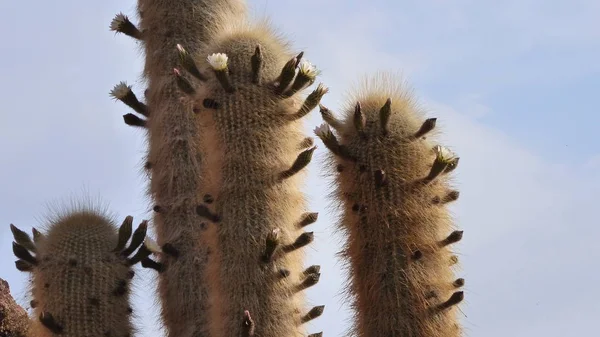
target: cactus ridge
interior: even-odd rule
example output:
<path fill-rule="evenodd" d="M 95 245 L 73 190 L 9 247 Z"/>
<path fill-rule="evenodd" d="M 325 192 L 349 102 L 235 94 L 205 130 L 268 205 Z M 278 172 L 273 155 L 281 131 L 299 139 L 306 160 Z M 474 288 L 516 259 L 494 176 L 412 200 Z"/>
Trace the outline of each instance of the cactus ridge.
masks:
<path fill-rule="evenodd" d="M 460 336 L 456 315 L 456 306 L 464 299 L 464 293 L 458 289 L 464 285 L 464 279 L 456 279 L 450 266 L 452 258 L 451 246 L 462 239 L 463 231 L 452 231 L 453 223 L 446 204 L 457 199 L 459 194 L 450 187 L 449 173 L 457 166 L 458 158 L 432 141 L 436 119 L 424 119 L 420 108 L 402 82 L 395 75 L 383 73 L 367 79 L 347 102 L 343 118 L 337 119 L 329 109 L 322 107 L 321 112 L 326 123 L 314 131 L 331 151 L 329 161 L 336 188 L 334 197 L 343 211 L 339 227 L 347 236 L 346 246 L 342 254 L 350 269 L 349 289 L 356 315 L 352 335 L 365 337 L 386 336 L 418 336 L 437 337 Z"/>
<path fill-rule="evenodd" d="M 129 302 L 130 282 L 133 276 L 132 266 L 143 259 L 148 258 L 151 253 L 144 242 L 146 231 L 146 221 L 142 222 L 131 237 L 132 217 L 126 217 L 118 232 L 111 218 L 91 208 L 65 212 L 49 222 L 46 235 L 34 230 L 34 240 L 25 232 L 11 224 L 11 229 L 14 239 L 13 252 L 18 259 L 16 263 L 18 270 L 31 273 L 33 298 L 31 305 L 37 319 L 33 325 L 34 336 L 99 336 L 129 336 L 135 331 L 130 318 L 132 310 Z M 125 246 L 131 236 L 130 245 Z"/>

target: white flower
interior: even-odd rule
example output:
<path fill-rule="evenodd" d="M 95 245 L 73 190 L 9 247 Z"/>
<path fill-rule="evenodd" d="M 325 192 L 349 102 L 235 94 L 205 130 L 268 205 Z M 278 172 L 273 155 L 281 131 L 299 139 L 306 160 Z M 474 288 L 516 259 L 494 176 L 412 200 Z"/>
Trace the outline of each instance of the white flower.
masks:
<path fill-rule="evenodd" d="M 110 29 L 113 31 L 117 31 L 121 29 L 122 25 L 126 23 L 128 21 L 128 17 L 123 14 L 124 13 L 118 13 L 112 21 L 111 20 Z"/>
<path fill-rule="evenodd" d="M 438 145 L 434 147 L 434 151 L 439 159 L 443 161 L 450 161 L 454 159 L 455 155 L 452 151 L 445 147 Z"/>
<path fill-rule="evenodd" d="M 207 60 L 213 69 L 217 71 L 225 70 L 227 67 L 228 57 L 226 54 L 222 53 L 214 53 L 210 55 L 209 55 L 207 59 Z"/>
<path fill-rule="evenodd" d="M 162 252 L 162 250 L 155 240 L 148 236 L 147 235 L 144 241 L 144 245 L 153 253 L 155 253 L 157 254 Z"/>
<path fill-rule="evenodd" d="M 300 63 L 299 72 L 305 76 L 312 78 L 316 77 L 317 73 L 316 67 L 308 61 L 304 60 Z"/>
<path fill-rule="evenodd" d="M 327 135 L 331 132 L 330 129 L 329 125 L 326 123 L 324 123 L 314 129 L 314 132 L 318 137 L 323 138 L 327 137 Z"/>
<path fill-rule="evenodd" d="M 117 99 L 121 99 L 128 95 L 129 94 L 131 90 L 131 86 L 128 86 L 125 82 L 121 82 L 118 84 L 111 90 L 110 95 Z"/>

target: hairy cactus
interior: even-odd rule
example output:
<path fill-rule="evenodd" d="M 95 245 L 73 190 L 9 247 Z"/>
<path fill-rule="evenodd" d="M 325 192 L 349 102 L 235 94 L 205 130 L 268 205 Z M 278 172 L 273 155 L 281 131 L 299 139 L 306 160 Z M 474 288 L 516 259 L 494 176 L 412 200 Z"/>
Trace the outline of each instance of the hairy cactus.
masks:
<path fill-rule="evenodd" d="M 34 240 L 25 232 L 11 225 L 14 238 L 13 251 L 17 259 L 16 266 L 20 271 L 32 272 L 32 297 L 31 306 L 34 310 L 36 319 L 33 323 L 32 336 L 36 337 L 53 336 L 79 337 L 83 336 L 96 337 L 112 336 L 117 337 L 132 336 L 133 327 L 130 317 L 132 310 L 129 301 L 129 285 L 134 273 L 131 267 L 142 260 L 147 259 L 151 252 L 150 247 L 144 242 L 147 222 L 143 222 L 131 236 L 133 218 L 128 215 L 117 234 L 116 227 L 109 217 L 94 209 L 82 209 L 59 215 L 50 221 L 47 233 L 44 235 L 34 229 Z M 126 248 L 130 235 L 132 241 Z"/>
<path fill-rule="evenodd" d="M 252 328 L 257 336 L 300 336 L 302 323 L 320 315 L 324 307 L 318 306 L 309 314 L 304 308 L 300 292 L 318 281 L 319 273 L 303 276 L 301 248 L 313 241 L 313 232 L 304 232 L 304 226 L 315 221 L 317 214 L 305 212 L 304 196 L 300 189 L 304 176 L 301 171 L 309 164 L 315 149 L 302 131 L 301 119 L 317 106 L 327 89 L 320 84 L 305 100 L 298 94 L 314 82 L 317 72 L 310 63 L 301 61 L 302 54 L 294 57 L 285 43 L 265 24 L 252 25 L 237 25 L 217 36 L 194 63 L 198 65 L 203 76 L 197 91 L 189 84 L 183 83 L 181 90 L 190 94 L 200 127 L 200 141 L 206 167 L 205 184 L 201 189 L 203 194 L 212 196 L 211 202 L 197 207 L 197 213 L 209 222 L 207 241 L 213 253 L 209 258 L 209 276 L 206 281 L 209 287 L 212 306 L 210 310 L 211 337 L 240 336 L 248 326 L 241 323 L 251 316 L 256 324 Z"/>
<path fill-rule="evenodd" d="M 344 112 L 344 118 L 338 121 L 326 107 L 320 108 L 326 123 L 314 131 L 332 152 L 331 163 L 335 169 L 337 196 L 343 210 L 340 226 L 347 235 L 347 245 L 344 252 L 350 271 L 350 293 L 354 296 L 356 312 L 355 335 L 365 337 L 392 336 L 448 337 L 461 335 L 456 316 L 456 305 L 463 300 L 463 292 L 458 289 L 464 284 L 464 279 L 455 279 L 451 267 L 452 255 L 449 246 L 462 238 L 462 231 L 452 231 L 452 222 L 446 205 L 458 198 L 458 192 L 450 188 L 448 175 L 458 165 L 458 158 L 442 147 L 432 142 L 430 136 L 435 126 L 435 118 L 425 119 L 407 90 L 392 76 L 375 76 L 353 95 Z"/>
<path fill-rule="evenodd" d="M 174 68 L 189 64 L 184 62 L 208 45 L 216 33 L 224 29 L 228 22 L 235 22 L 246 19 L 246 2 L 239 0 L 139 0 L 140 28 L 135 27 L 127 17 L 121 14 L 117 15 L 111 25 L 112 29 L 130 36 L 140 41 L 146 53 L 144 74 L 148 84 L 145 103 L 140 102 L 124 82 L 116 86 L 111 94 L 132 108 L 140 117 L 131 113 L 124 115 L 125 124 L 148 129 L 149 148 L 146 168 L 150 177 L 149 193 L 154 203 L 155 218 L 153 222 L 157 235 L 157 240 L 165 252 L 159 262 L 143 264 L 159 271 L 159 294 L 161 302 L 161 315 L 169 337 L 208 336 L 208 296 L 205 279 L 207 258 L 210 253 L 205 237 L 206 220 L 196 213 L 196 206 L 204 202 L 210 202 L 213 196 L 203 193 L 206 175 L 203 155 L 201 151 L 199 124 L 190 106 L 182 102 L 178 84 L 186 79 L 173 75 Z M 192 76 L 203 77 L 201 73 L 191 72 Z"/>

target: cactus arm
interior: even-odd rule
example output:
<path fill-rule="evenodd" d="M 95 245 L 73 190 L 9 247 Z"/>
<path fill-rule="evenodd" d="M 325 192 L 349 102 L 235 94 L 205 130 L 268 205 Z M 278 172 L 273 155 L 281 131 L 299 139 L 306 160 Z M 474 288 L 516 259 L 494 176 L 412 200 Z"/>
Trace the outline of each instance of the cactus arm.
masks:
<path fill-rule="evenodd" d="M 451 189 L 449 181 L 450 172 L 457 166 L 458 158 L 431 141 L 436 119 L 424 119 L 414 100 L 398 79 L 387 75 L 370 78 L 345 108 L 345 118 L 339 121 L 325 108 L 324 119 L 333 125 L 325 124 L 314 131 L 331 150 L 330 163 L 334 170 L 337 198 L 343 209 L 340 227 L 348 236 L 343 256 L 350 263 L 350 292 L 354 297 L 356 312 L 354 335 L 364 337 L 393 336 L 454 337 L 461 335 L 457 317 L 457 305 L 464 299 L 461 289 L 465 279 L 456 279 L 450 266 L 452 258 L 450 247 L 462 238 L 462 231 L 454 231 L 447 204 L 458 198 L 458 192 Z"/>

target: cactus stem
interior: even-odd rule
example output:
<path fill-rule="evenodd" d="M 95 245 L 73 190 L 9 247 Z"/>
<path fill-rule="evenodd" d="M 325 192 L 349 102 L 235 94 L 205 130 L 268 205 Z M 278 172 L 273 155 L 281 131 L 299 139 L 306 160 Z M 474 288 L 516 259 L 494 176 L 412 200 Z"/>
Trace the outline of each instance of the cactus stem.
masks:
<path fill-rule="evenodd" d="M 136 112 L 144 116 L 148 117 L 149 115 L 148 107 L 143 103 L 139 101 L 136 95 L 132 92 L 132 87 L 127 85 L 123 80 L 119 84 L 115 85 L 115 87 L 110 91 L 110 95 L 117 100 L 122 102 L 131 108 Z"/>
<path fill-rule="evenodd" d="M 211 109 L 219 109 L 221 106 L 221 104 L 215 100 L 213 99 L 208 98 L 204 99 L 202 103 L 204 108 Z"/>
<path fill-rule="evenodd" d="M 414 138 L 420 138 L 424 136 L 435 128 L 436 124 L 437 118 L 428 118 L 422 125 L 419 130 L 415 133 Z"/>
<path fill-rule="evenodd" d="M 441 311 L 449 308 L 460 303 L 464 298 L 464 292 L 462 291 L 458 291 L 454 293 L 453 293 L 449 299 L 442 303 L 437 306 L 437 309 Z"/>
<path fill-rule="evenodd" d="M 150 268 L 155 270 L 160 273 L 164 271 L 165 267 L 164 268 L 164 264 L 155 261 L 147 257 L 141 261 L 141 264 L 143 268 Z"/>
<path fill-rule="evenodd" d="M 142 32 L 132 23 L 126 15 L 120 13 L 115 16 L 111 22 L 110 26 L 110 30 L 120 33 L 124 34 L 138 40 L 142 40 L 143 36 Z"/>
<path fill-rule="evenodd" d="M 306 337 L 321 337 L 323 336 L 323 332 L 318 332 L 316 333 L 310 334 Z"/>
<path fill-rule="evenodd" d="M 296 73 L 297 57 L 294 57 L 287 62 L 282 69 L 282 70 L 277 81 L 279 82 L 275 89 L 275 94 L 281 95 L 284 91 L 287 88 L 294 78 Z"/>
<path fill-rule="evenodd" d="M 452 284 L 455 288 L 459 288 L 464 286 L 465 284 L 465 279 L 463 278 L 457 278 Z"/>
<path fill-rule="evenodd" d="M 244 316 L 242 322 L 242 337 L 250 337 L 254 336 L 255 330 L 255 324 L 248 310 L 244 310 Z"/>
<path fill-rule="evenodd" d="M 152 254 L 152 251 L 144 244 L 143 244 L 136 253 L 133 257 L 127 259 L 127 262 L 128 266 L 132 266 L 138 263 Z"/>
<path fill-rule="evenodd" d="M 229 73 L 229 71 L 227 68 L 223 70 L 215 70 L 215 75 L 217 79 L 225 91 L 230 94 L 235 92 L 236 90 L 234 86 L 232 85 L 231 80 Z"/>
<path fill-rule="evenodd" d="M 319 212 L 307 212 L 303 214 L 301 219 L 298 224 L 297 228 L 302 228 L 312 224 L 316 222 L 318 219 Z"/>
<path fill-rule="evenodd" d="M 53 333 L 55 334 L 59 334 L 63 333 L 64 329 L 64 327 L 59 323 L 57 321 L 50 312 L 42 312 L 39 316 L 39 321 L 49 330 Z"/>
<path fill-rule="evenodd" d="M 142 119 L 139 117 L 131 113 L 126 113 L 128 114 L 123 115 L 123 119 L 126 125 L 133 126 L 142 128 L 146 128 L 147 124 L 146 120 Z"/>
<path fill-rule="evenodd" d="M 302 59 L 304 55 L 304 51 L 301 51 L 296 57 L 296 62 L 294 67 L 297 68 L 299 67 L 297 66 L 299 66 Z"/>
<path fill-rule="evenodd" d="M 127 216 L 120 227 L 118 233 L 118 242 L 116 248 L 112 251 L 116 252 L 119 252 L 123 250 L 132 233 L 133 217 L 131 216 Z"/>
<path fill-rule="evenodd" d="M 255 84 L 260 85 L 261 83 L 261 72 L 263 64 L 263 60 L 262 49 L 260 45 L 257 45 L 255 49 L 255 53 L 254 54 L 251 58 L 252 76 L 252 82 Z"/>
<path fill-rule="evenodd" d="M 324 144 L 333 154 L 349 161 L 356 162 L 355 157 L 350 154 L 346 146 L 340 144 L 337 138 L 330 129 L 329 125 L 324 123 L 319 126 L 320 127 L 315 128 L 314 133 L 321 139 Z"/>
<path fill-rule="evenodd" d="M 364 135 L 364 129 L 366 125 L 366 118 L 362 111 L 361 103 L 357 101 L 354 111 L 353 124 L 355 128 L 360 135 Z"/>
<path fill-rule="evenodd" d="M 450 258 L 449 262 L 449 266 L 452 266 L 458 263 L 459 261 L 457 256 L 456 255 L 452 255 Z"/>
<path fill-rule="evenodd" d="M 317 284 L 320 278 L 321 274 L 319 273 L 312 273 L 314 274 L 310 274 L 296 287 L 296 291 L 298 292 L 306 289 Z"/>
<path fill-rule="evenodd" d="M 313 83 L 317 75 L 317 71 L 315 69 L 313 65 L 306 61 L 302 63 L 296 62 L 301 65 L 297 75 L 294 80 L 290 88 L 283 93 L 283 97 L 290 97 Z"/>
<path fill-rule="evenodd" d="M 450 161 L 448 165 L 444 171 L 444 173 L 449 173 L 456 169 L 457 166 L 459 162 L 460 157 L 455 157 Z"/>
<path fill-rule="evenodd" d="M 22 272 L 30 272 L 33 270 L 34 266 L 28 262 L 23 260 L 18 260 L 14 262 L 17 269 L 18 270 Z"/>
<path fill-rule="evenodd" d="M 300 109 L 295 114 L 291 115 L 291 119 L 294 120 L 300 119 L 304 117 L 309 113 L 315 108 L 316 108 L 322 98 L 329 90 L 329 88 L 325 87 L 321 82 L 315 90 L 308 95 Z"/>
<path fill-rule="evenodd" d="M 307 137 L 303 139 L 303 140 L 300 144 L 298 148 L 300 149 L 298 150 L 303 150 L 311 147 L 314 146 L 314 138 L 310 137 Z"/>
<path fill-rule="evenodd" d="M 35 228 L 32 228 L 32 232 L 34 243 L 37 243 L 41 241 L 44 237 L 44 235 Z"/>
<path fill-rule="evenodd" d="M 380 188 L 387 184 L 387 177 L 384 170 L 379 169 L 374 172 L 375 180 L 375 184 L 376 188 Z"/>
<path fill-rule="evenodd" d="M 193 58 L 181 44 L 177 44 L 176 47 L 177 48 L 181 66 L 192 75 L 196 78 L 201 81 L 207 81 L 207 77 L 200 72 Z"/>
<path fill-rule="evenodd" d="M 461 192 L 454 190 L 452 191 L 451 191 L 447 194 L 446 194 L 442 200 L 443 205 L 444 204 L 455 201 L 459 198 Z"/>
<path fill-rule="evenodd" d="M 380 118 L 380 124 L 382 131 L 383 135 L 387 135 L 388 133 L 388 125 L 391 114 L 392 113 L 391 108 L 392 101 L 391 98 L 388 98 L 383 106 L 380 110 L 379 116 Z"/>
<path fill-rule="evenodd" d="M 446 204 L 455 201 L 459 198 L 460 192 L 455 190 L 451 190 L 453 191 L 450 191 L 444 196 L 440 198 L 439 196 L 434 197 L 432 201 L 433 201 L 434 204 Z"/>
<path fill-rule="evenodd" d="M 320 305 L 322 306 L 317 306 L 313 307 L 310 311 L 301 318 L 301 323 L 306 323 L 321 316 L 324 311 L 324 305 Z"/>
<path fill-rule="evenodd" d="M 299 172 L 309 164 L 312 158 L 314 152 L 316 148 L 316 146 L 315 146 L 300 153 L 297 158 L 289 169 L 284 171 L 285 172 L 280 173 L 280 179 L 286 179 L 291 177 Z"/>
<path fill-rule="evenodd" d="M 321 266 L 319 265 L 312 265 L 308 267 L 302 272 L 302 276 L 305 277 L 306 277 L 311 274 L 320 273 Z"/>
<path fill-rule="evenodd" d="M 180 251 L 170 243 L 166 243 L 161 247 L 163 252 L 172 257 L 177 258 L 180 256 Z"/>
<path fill-rule="evenodd" d="M 15 242 L 13 242 L 12 245 L 13 252 L 16 257 L 29 263 L 33 265 L 37 265 L 38 262 L 36 258 L 33 256 L 31 254 L 26 248 Z"/>
<path fill-rule="evenodd" d="M 311 243 L 314 239 L 314 232 L 303 232 L 294 242 L 294 243 L 287 245 L 283 247 L 283 251 L 286 253 L 299 249 Z"/>
<path fill-rule="evenodd" d="M 195 94 L 195 90 L 191 83 L 182 75 L 179 69 L 175 68 L 174 67 L 173 72 L 176 78 L 176 83 L 179 89 L 185 93 L 185 94 L 190 95 L 190 96 Z"/>
<path fill-rule="evenodd" d="M 132 254 L 143 242 L 147 232 L 147 225 L 148 221 L 144 220 L 133 233 L 130 244 L 128 247 L 121 252 L 121 256 L 126 257 Z"/>
<path fill-rule="evenodd" d="M 276 250 L 279 245 L 279 236 L 280 230 L 279 228 L 275 228 L 268 234 L 266 239 L 265 242 L 265 251 L 262 257 L 262 262 L 267 263 L 271 261 Z"/>
<path fill-rule="evenodd" d="M 19 229 L 14 225 L 10 223 L 10 228 L 14 238 L 17 243 L 21 245 L 28 250 L 35 253 L 37 249 L 34 243 L 29 235 L 25 232 Z"/>
<path fill-rule="evenodd" d="M 456 230 L 458 231 L 453 231 L 448 237 L 438 243 L 438 246 L 443 247 L 457 242 L 461 240 L 463 236 L 464 231 L 460 231 Z"/>
<path fill-rule="evenodd" d="M 331 126 L 334 130 L 339 131 L 343 128 L 342 127 L 343 123 L 333 116 L 333 112 L 322 104 L 319 104 L 319 106 L 320 112 L 324 121 Z"/>
<path fill-rule="evenodd" d="M 196 212 L 198 215 L 207 219 L 214 223 L 216 223 L 220 222 L 220 216 L 217 214 L 213 213 L 209 210 L 207 206 L 203 205 L 198 205 L 196 208 Z"/>

